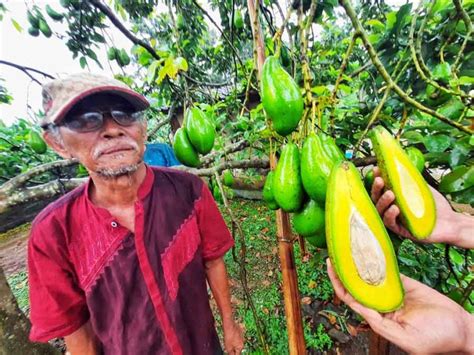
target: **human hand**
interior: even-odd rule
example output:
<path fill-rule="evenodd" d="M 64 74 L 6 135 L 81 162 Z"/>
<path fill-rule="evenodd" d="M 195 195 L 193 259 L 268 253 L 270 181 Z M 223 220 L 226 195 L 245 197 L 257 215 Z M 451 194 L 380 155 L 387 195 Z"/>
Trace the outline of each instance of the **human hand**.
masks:
<path fill-rule="evenodd" d="M 231 355 L 236 354 L 241 354 L 244 344 L 243 336 L 243 332 L 240 326 L 233 320 L 224 321 L 223 323 L 224 341 L 224 345 L 226 353 Z"/>
<path fill-rule="evenodd" d="M 427 286 L 401 274 L 401 278 L 405 291 L 404 306 L 395 312 L 383 314 L 362 305 L 355 300 L 344 288 L 334 271 L 328 258 L 327 263 L 328 274 L 334 288 L 336 295 L 352 309 L 363 317 L 375 332 L 409 353 L 430 353 L 463 352 L 474 355 L 474 317 L 453 301 Z"/>
<path fill-rule="evenodd" d="M 394 204 L 395 198 L 394 193 L 390 190 L 383 191 L 385 185 L 380 173 L 380 169 L 376 167 L 373 169 L 375 178 L 371 191 L 371 197 L 376 205 L 376 209 L 383 218 L 384 224 L 395 233 L 399 235 L 419 242 L 434 243 L 445 243 L 455 245 L 466 248 L 474 248 L 474 238 L 470 235 L 474 229 L 474 218 L 455 212 L 444 196 L 430 186 L 429 187 L 432 193 L 436 207 L 436 223 L 432 233 L 429 237 L 420 240 L 414 237 L 399 221 L 400 209 Z"/>

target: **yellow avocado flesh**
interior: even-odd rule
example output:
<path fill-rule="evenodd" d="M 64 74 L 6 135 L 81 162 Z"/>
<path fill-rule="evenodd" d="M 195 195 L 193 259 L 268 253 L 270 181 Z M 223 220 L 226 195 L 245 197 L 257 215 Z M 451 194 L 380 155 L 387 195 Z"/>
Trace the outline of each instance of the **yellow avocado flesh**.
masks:
<path fill-rule="evenodd" d="M 328 251 L 334 268 L 343 285 L 354 298 L 363 305 L 381 312 L 389 312 L 399 308 L 402 304 L 404 295 L 395 254 L 391 242 L 379 215 L 366 192 L 358 172 L 354 166 L 346 162 L 339 165 L 332 173 L 329 181 L 326 210 L 326 224 Z M 358 239 L 366 244 L 367 249 L 359 249 L 358 258 L 354 256 L 354 242 L 357 230 L 359 231 Z M 369 261 L 374 258 L 378 253 L 378 263 L 383 263 L 384 272 L 377 271 Z M 365 274 L 365 280 L 361 277 L 360 262 L 370 267 L 366 270 L 373 275 Z M 371 282 L 366 280 L 372 277 L 380 280 Z M 359 233 L 365 229 L 366 233 Z"/>
<path fill-rule="evenodd" d="M 375 134 L 375 149 L 379 166 L 388 188 L 392 190 L 395 196 L 395 202 L 400 209 L 404 224 L 407 228 L 416 238 L 421 239 L 428 237 L 431 233 L 435 225 L 436 219 L 436 208 L 432 194 L 422 175 L 417 169 L 395 139 L 384 129 L 376 129 Z"/>

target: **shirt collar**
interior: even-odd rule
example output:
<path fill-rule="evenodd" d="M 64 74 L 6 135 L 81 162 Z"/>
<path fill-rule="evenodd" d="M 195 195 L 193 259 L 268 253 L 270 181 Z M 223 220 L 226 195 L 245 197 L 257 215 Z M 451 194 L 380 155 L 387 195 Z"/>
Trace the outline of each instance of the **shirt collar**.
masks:
<path fill-rule="evenodd" d="M 138 198 L 141 200 L 145 198 L 150 192 L 152 188 L 154 180 L 154 173 L 152 169 L 146 164 L 145 165 L 146 171 L 146 175 L 138 190 Z M 91 180 L 90 176 L 86 184 L 84 193 L 85 193 L 87 201 L 93 205 L 90 194 L 90 189 L 93 183 L 92 178 Z"/>

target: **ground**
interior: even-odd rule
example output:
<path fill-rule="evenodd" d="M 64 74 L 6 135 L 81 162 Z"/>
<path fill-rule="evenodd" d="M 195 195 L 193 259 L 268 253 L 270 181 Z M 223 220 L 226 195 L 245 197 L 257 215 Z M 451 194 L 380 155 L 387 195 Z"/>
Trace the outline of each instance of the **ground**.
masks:
<path fill-rule="evenodd" d="M 261 327 L 265 341 L 271 354 L 284 354 L 288 352 L 287 338 L 281 287 L 281 280 L 275 226 L 275 213 L 267 209 L 262 202 L 236 199 L 231 202 L 231 206 L 244 231 L 246 248 L 245 256 L 248 287 Z M 345 306 L 333 303 L 333 290 L 327 276 L 324 261 L 327 256 L 326 250 L 313 248 L 306 243 L 306 254 L 301 256 L 300 247 L 296 242 L 295 247 L 295 259 L 297 267 L 306 342 L 309 354 L 366 354 L 368 350 L 368 326 Z M 0 264 L 4 269 L 8 280 L 22 310 L 28 314 L 28 306 L 26 268 L 26 247 L 29 225 L 25 225 L 0 236 Z M 236 235 L 236 248 L 234 253 L 229 252 L 225 258 L 229 271 L 233 302 L 239 322 L 244 327 L 247 353 L 261 354 L 264 345 L 258 334 L 256 322 L 244 293 L 237 263 L 242 245 L 240 238 Z M 232 229 L 224 207 L 220 206 L 231 230 Z"/>

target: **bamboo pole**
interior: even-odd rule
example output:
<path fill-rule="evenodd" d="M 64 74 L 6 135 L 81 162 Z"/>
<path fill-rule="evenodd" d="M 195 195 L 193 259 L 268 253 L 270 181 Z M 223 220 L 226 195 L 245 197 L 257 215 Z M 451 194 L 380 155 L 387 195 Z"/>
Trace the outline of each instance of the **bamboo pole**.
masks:
<path fill-rule="evenodd" d="M 288 214 L 280 209 L 276 211 L 277 237 L 280 261 L 282 273 L 282 284 L 288 335 L 289 349 L 289 353 L 293 355 L 305 354 L 306 351 L 300 305 L 300 299 L 297 280 L 297 275 L 295 263 L 293 246 L 294 238 L 292 233 Z M 247 0 L 248 8 L 251 21 L 254 43 L 256 54 L 256 60 L 258 72 L 258 77 L 260 77 L 265 57 L 264 44 L 254 0 Z M 276 164 L 276 156 L 271 152 L 270 161 L 270 166 L 273 171 Z"/>

